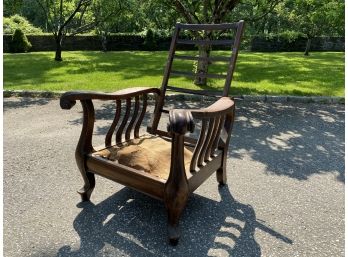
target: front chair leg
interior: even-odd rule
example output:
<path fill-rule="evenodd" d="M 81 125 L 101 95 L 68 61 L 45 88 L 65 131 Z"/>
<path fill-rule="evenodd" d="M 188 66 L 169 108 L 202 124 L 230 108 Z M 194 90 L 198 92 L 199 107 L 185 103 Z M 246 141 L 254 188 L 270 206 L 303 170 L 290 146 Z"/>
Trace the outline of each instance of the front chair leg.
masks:
<path fill-rule="evenodd" d="M 95 175 L 83 169 L 84 170 L 80 170 L 82 176 L 84 181 L 84 186 L 80 189 L 77 191 L 81 196 L 81 200 L 82 202 L 89 201 L 92 193 L 94 189 L 95 185 Z"/>
<path fill-rule="evenodd" d="M 221 166 L 216 172 L 216 177 L 218 182 L 220 186 L 224 186 L 227 182 L 227 155 L 229 143 L 235 115 L 235 107 L 233 107 L 232 112 L 227 114 L 226 115 L 225 121 L 224 128 L 228 135 L 226 139 L 224 140 L 223 145 L 223 153 Z"/>
<path fill-rule="evenodd" d="M 225 157 L 224 155 L 223 159 L 221 167 L 216 171 L 216 177 L 219 184 L 219 186 L 224 186 L 227 182 L 226 165 L 226 159 L 224 157 Z"/>
<path fill-rule="evenodd" d="M 94 151 L 92 144 L 92 138 L 95 116 L 93 104 L 91 100 L 85 100 L 81 102 L 83 109 L 83 125 L 80 137 L 78 144 L 76 148 L 75 155 L 76 162 L 81 174 L 84 181 L 84 185 L 78 192 L 81 196 L 82 201 L 89 201 L 92 192 L 95 186 L 95 177 L 93 173 L 89 172 L 86 166 L 86 156 Z"/>
<path fill-rule="evenodd" d="M 186 205 L 189 194 L 189 186 L 185 171 L 184 160 L 184 136 L 187 131 L 193 132 L 194 126 L 192 115 L 189 111 L 171 110 L 169 114 L 169 119 L 168 132 L 170 132 L 172 136 L 171 161 L 170 173 L 164 189 L 164 200 L 168 215 L 168 232 L 170 244 L 175 245 L 178 243 L 180 234 L 178 225 L 180 216 Z"/>
<path fill-rule="evenodd" d="M 178 191 L 175 192 L 175 187 L 171 188 L 173 189 L 172 191 L 170 187 L 167 188 L 165 196 L 165 205 L 167 210 L 168 218 L 168 223 L 167 225 L 169 242 L 173 245 L 177 245 L 180 236 L 179 221 L 181 215 L 186 205 L 188 198 L 188 185 L 186 188 L 181 186 L 181 188 L 177 188 Z"/>

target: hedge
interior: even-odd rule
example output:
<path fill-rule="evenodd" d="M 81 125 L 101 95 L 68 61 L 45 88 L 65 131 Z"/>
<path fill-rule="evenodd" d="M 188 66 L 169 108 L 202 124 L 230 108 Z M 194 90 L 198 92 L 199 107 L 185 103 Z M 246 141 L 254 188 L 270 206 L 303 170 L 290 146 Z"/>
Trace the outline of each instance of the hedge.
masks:
<path fill-rule="evenodd" d="M 166 51 L 169 49 L 171 38 L 169 37 L 156 37 L 156 45 L 154 49 L 149 49 L 148 45 L 144 44 L 145 37 L 137 34 L 112 34 L 107 37 L 107 50 L 112 51 L 137 50 L 159 50 Z M 301 38 L 291 41 L 285 38 L 279 37 L 270 38 L 259 36 L 254 36 L 253 38 L 245 37 L 242 44 L 242 49 L 254 51 L 304 51 L 306 43 L 306 38 Z M 94 35 L 77 35 L 73 37 L 66 37 L 63 42 L 63 50 L 73 51 L 74 50 L 87 50 L 98 51 L 102 49 L 101 37 Z M 319 37 L 312 40 L 311 50 L 316 51 L 344 51 L 344 37 Z M 28 40 L 32 45 L 31 51 L 55 51 L 55 43 L 53 35 L 47 34 L 42 35 L 27 35 Z M 9 43 L 11 40 L 12 35 L 3 35 L 4 48 L 4 52 L 9 52 Z M 189 45 L 183 45 L 178 49 L 187 50 L 193 49 L 193 47 Z"/>
<path fill-rule="evenodd" d="M 250 50 L 255 51 L 269 52 L 276 51 L 280 52 L 281 51 L 289 52 L 294 51 L 304 51 L 307 43 L 307 39 L 303 37 L 300 37 L 294 40 L 290 40 L 284 37 L 274 37 L 270 38 L 263 36 L 256 36 L 252 38 Z M 316 37 L 311 40 L 311 44 L 310 51 L 344 51 L 345 47 L 344 37 Z"/>

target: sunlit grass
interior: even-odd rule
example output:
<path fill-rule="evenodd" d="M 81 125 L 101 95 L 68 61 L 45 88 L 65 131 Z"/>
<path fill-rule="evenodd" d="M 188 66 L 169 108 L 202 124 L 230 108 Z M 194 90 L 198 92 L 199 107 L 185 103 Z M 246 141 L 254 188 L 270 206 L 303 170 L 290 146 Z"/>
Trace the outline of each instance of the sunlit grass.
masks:
<path fill-rule="evenodd" d="M 71 90 L 86 90 L 113 91 L 124 88 L 138 86 L 160 87 L 162 80 L 164 68 L 167 58 L 167 52 L 110 52 L 106 53 L 89 51 L 79 51 L 75 52 L 63 52 L 64 62 L 53 62 L 53 52 L 43 52 L 20 54 L 4 54 L 4 89 L 64 91 Z M 293 95 L 317 95 L 344 96 L 344 53 L 338 52 L 314 52 L 308 57 L 304 57 L 302 53 L 293 52 L 285 53 L 264 53 L 240 52 L 238 59 L 236 69 L 230 92 L 235 95 L 246 94 Z M 193 84 L 190 78 L 172 77 L 168 84 L 194 89 L 205 89 L 218 90 L 223 87 L 224 81 L 220 80 L 211 80 L 207 86 L 200 88 Z M 178 61 L 174 61 L 174 69 L 179 70 L 192 71 L 192 61 Z M 218 62 L 211 65 L 209 69 L 210 73 L 221 74 L 226 71 L 226 64 Z M 216 55 L 224 55 L 228 52 L 219 51 Z"/>

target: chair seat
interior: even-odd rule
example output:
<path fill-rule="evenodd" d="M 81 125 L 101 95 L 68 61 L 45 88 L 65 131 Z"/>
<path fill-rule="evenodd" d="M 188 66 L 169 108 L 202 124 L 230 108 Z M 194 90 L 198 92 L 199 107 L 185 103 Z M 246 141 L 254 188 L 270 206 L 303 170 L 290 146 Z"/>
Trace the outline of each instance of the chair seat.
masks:
<path fill-rule="evenodd" d="M 131 140 L 121 146 L 112 146 L 93 153 L 94 156 L 99 156 L 111 161 L 130 167 L 137 170 L 145 172 L 162 179 L 167 180 L 170 172 L 171 154 L 171 149 L 172 143 L 158 136 L 151 135 L 147 135 L 140 138 Z M 185 147 L 184 152 L 185 167 L 187 178 L 191 178 L 190 165 L 192 157 L 192 152 Z"/>

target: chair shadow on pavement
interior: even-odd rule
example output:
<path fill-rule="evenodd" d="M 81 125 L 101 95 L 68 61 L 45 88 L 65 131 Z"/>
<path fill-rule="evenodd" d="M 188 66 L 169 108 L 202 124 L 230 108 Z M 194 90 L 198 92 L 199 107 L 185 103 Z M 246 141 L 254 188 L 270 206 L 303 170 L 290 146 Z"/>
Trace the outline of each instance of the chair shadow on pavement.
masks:
<path fill-rule="evenodd" d="M 227 186 L 218 189 L 222 200 L 218 202 L 193 193 L 181 220 L 181 237 L 178 246 L 172 247 L 167 243 L 166 224 L 166 212 L 162 203 L 128 188 L 124 188 L 102 202 L 96 205 L 90 202 L 81 203 L 77 205 L 83 208 L 74 221 L 73 225 L 80 238 L 80 248 L 72 251 L 70 246 L 64 246 L 59 249 L 57 256 L 61 257 L 82 256 L 119 256 L 123 255 L 136 256 L 196 256 L 219 255 L 236 256 L 261 256 L 261 249 L 254 237 L 256 227 L 287 244 L 292 244 L 292 240 L 267 227 L 258 221 L 252 206 L 240 203 L 233 198 Z"/>

